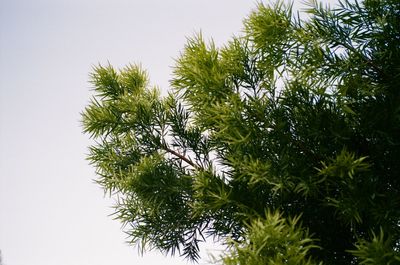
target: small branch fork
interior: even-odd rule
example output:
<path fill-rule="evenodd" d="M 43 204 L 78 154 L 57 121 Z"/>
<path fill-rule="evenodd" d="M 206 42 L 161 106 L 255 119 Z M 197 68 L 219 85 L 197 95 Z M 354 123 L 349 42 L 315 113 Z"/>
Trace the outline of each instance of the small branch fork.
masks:
<path fill-rule="evenodd" d="M 169 148 L 170 147 L 165 146 L 164 149 L 164 150 L 180 159 L 183 161 L 184 161 L 191 166 L 196 169 L 200 169 L 201 168 L 197 165 L 190 159 L 182 155 L 176 151 Z"/>

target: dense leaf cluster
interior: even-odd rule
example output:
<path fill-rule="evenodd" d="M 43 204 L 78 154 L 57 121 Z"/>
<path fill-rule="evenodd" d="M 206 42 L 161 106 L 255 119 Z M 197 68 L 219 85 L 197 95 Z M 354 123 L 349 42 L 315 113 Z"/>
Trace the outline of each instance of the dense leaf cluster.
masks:
<path fill-rule="evenodd" d="M 292 14 L 291 7 L 280 2 L 270 6 L 260 4 L 244 21 L 244 34 L 234 38 L 220 49 L 212 43 L 206 43 L 200 34 L 190 39 L 176 62 L 171 83 L 173 90 L 163 98 L 156 89 L 149 86 L 146 72 L 136 64 L 116 72 L 111 65 L 95 67 L 91 77 L 96 94 L 83 113 L 84 131 L 97 140 L 88 155 L 99 176 L 98 183 L 117 198 L 115 217 L 123 223 L 132 243 L 173 253 L 177 251 L 191 259 L 198 259 L 198 244 L 210 235 L 230 245 L 230 254 L 220 260 L 226 264 L 400 264 L 400 2 L 396 0 L 366 0 L 362 2 L 343 1 L 333 10 L 314 1 L 308 8 L 310 18 L 302 20 Z"/>

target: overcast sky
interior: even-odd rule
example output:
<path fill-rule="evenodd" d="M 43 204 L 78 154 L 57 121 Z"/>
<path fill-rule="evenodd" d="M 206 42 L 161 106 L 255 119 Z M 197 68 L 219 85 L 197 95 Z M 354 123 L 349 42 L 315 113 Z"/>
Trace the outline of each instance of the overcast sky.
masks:
<path fill-rule="evenodd" d="M 118 222 L 107 216 L 112 213 L 112 201 L 104 197 L 101 189 L 93 183 L 94 170 L 85 159 L 90 142 L 87 136 L 81 133 L 80 113 L 88 103 L 91 94 L 88 76 L 94 64 L 109 62 L 118 68 L 130 63 L 140 62 L 148 70 L 152 83 L 168 90 L 171 67 L 185 43 L 185 37 L 190 36 L 201 29 L 206 38 L 213 38 L 217 44 L 222 44 L 242 29 L 242 20 L 255 6 L 256 1 L 246 0 L 34 0 L 0 0 L 0 246 L 4 265 L 96 265 L 187 264 L 180 258 L 170 259 L 156 253 L 148 253 L 140 257 L 136 249 L 125 244 L 125 237 Z"/>

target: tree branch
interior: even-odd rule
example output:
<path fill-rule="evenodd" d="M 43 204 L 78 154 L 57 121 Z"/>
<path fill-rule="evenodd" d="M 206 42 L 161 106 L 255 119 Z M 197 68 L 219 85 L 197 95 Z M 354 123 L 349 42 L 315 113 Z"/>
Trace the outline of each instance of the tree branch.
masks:
<path fill-rule="evenodd" d="M 191 166 L 196 169 L 200 169 L 201 168 L 190 159 L 182 155 L 176 151 L 169 148 L 170 147 L 165 146 L 164 149 L 166 151 L 170 153 L 175 156 L 184 161 Z"/>

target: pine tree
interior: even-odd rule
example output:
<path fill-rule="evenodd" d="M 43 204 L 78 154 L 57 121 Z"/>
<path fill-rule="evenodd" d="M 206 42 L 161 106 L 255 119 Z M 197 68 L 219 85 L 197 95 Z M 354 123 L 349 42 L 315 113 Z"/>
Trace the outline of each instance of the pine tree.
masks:
<path fill-rule="evenodd" d="M 211 42 L 205 42 L 200 34 L 189 39 L 173 70 L 170 93 L 163 97 L 158 90 L 149 86 L 147 74 L 138 64 L 117 71 L 110 65 L 95 67 L 91 76 L 95 95 L 83 114 L 84 131 L 97 141 L 90 149 L 89 159 L 96 169 L 99 184 L 116 199 L 115 217 L 122 222 L 132 244 L 139 244 L 143 249 L 154 248 L 173 254 L 177 252 L 193 260 L 198 259 L 198 244 L 212 236 L 229 247 L 229 254 L 221 258 L 222 264 L 400 264 L 400 2 L 396 0 L 366 0 L 362 2 L 342 0 L 334 10 L 316 2 L 310 3 L 308 10 L 310 17 L 304 20 L 292 13 L 291 6 L 281 2 L 271 5 L 259 4 L 244 21 L 244 32 L 219 48 Z"/>

